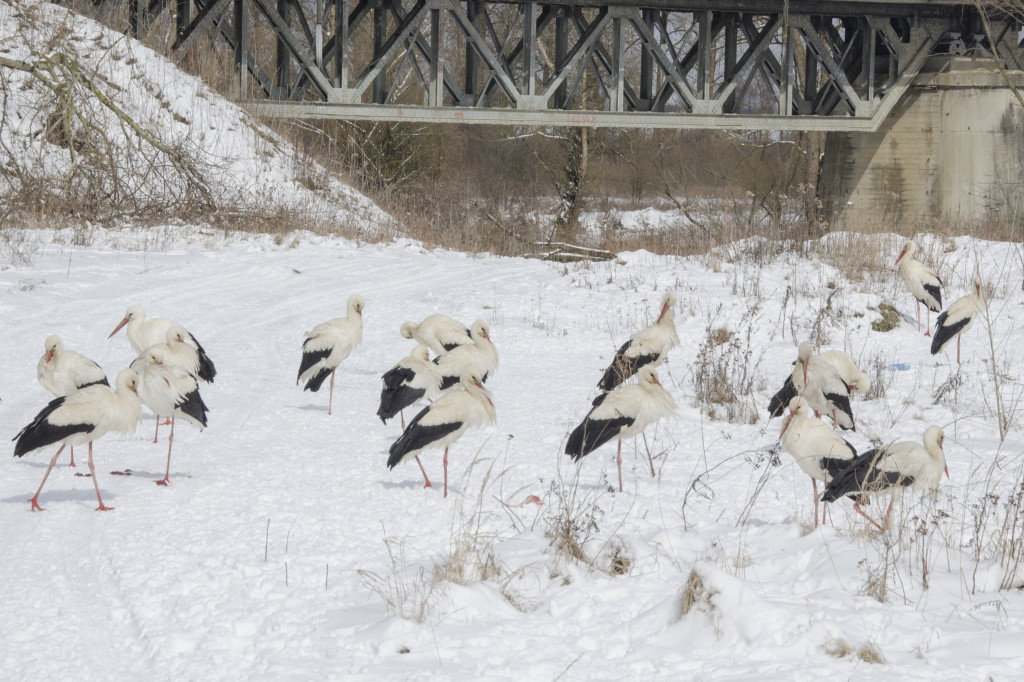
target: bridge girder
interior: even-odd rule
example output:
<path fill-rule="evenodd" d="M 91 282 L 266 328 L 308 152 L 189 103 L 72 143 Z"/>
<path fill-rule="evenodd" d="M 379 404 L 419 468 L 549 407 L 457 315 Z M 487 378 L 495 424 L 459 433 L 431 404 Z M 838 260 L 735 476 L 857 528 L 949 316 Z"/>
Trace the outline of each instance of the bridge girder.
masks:
<path fill-rule="evenodd" d="M 979 48 L 998 55 L 1013 68 L 1022 68 L 1019 26 L 1008 20 L 994 22 L 995 45 L 989 45 L 973 10 L 958 3 L 774 0 L 410 0 L 174 0 L 176 38 L 171 53 L 180 60 L 204 34 L 217 36 L 233 53 L 239 96 L 258 114 L 268 116 L 535 125 L 816 130 L 876 130 L 931 55 L 960 40 L 964 49 Z M 169 0 L 130 0 L 132 29 L 137 32 L 170 4 Z"/>

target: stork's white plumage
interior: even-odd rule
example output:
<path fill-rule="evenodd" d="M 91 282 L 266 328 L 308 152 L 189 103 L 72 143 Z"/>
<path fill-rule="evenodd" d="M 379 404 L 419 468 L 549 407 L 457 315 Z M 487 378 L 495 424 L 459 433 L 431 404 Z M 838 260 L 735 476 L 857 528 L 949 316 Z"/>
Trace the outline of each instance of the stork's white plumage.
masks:
<path fill-rule="evenodd" d="M 937 489 L 943 473 L 949 478 L 943 447 L 944 435 L 941 428 L 933 425 L 926 430 L 923 437 L 923 445 L 909 441 L 901 441 L 867 451 L 856 458 L 840 473 L 834 476 L 822 497 L 824 502 L 832 502 L 844 496 L 856 496 L 854 509 L 882 530 L 888 528 L 894 500 L 908 487 L 927 492 Z M 883 496 L 890 493 L 890 502 L 882 526 L 871 518 L 860 508 L 860 502 L 867 496 Z"/>
<path fill-rule="evenodd" d="M 127 309 L 124 317 L 107 338 L 113 337 L 121 329 L 126 327 L 126 334 L 130 344 L 138 356 L 151 346 L 165 342 L 168 330 L 177 323 L 163 318 L 152 318 L 146 319 L 143 309 L 136 304 Z"/>
<path fill-rule="evenodd" d="M 172 325 L 168 330 L 165 337 L 165 364 L 171 364 L 181 367 L 203 382 L 212 383 L 216 375 L 216 370 L 212 361 L 207 355 L 202 347 L 186 329 L 179 325 Z"/>
<path fill-rule="evenodd" d="M 790 376 L 797 394 L 805 397 L 811 408 L 817 412 L 829 415 L 833 420 L 833 424 L 845 429 L 855 429 L 849 397 L 850 390 L 846 382 L 837 370 L 832 365 L 813 354 L 813 349 L 809 343 L 803 341 L 798 348 L 798 359 Z"/>
<path fill-rule="evenodd" d="M 956 300 L 943 312 L 938 317 L 934 335 L 931 346 L 931 354 L 934 355 L 941 351 L 955 336 L 957 340 L 957 362 L 960 363 L 960 336 L 969 330 L 976 318 L 987 310 L 987 303 L 980 278 L 974 277 L 973 292 Z"/>
<path fill-rule="evenodd" d="M 429 360 L 429 348 L 418 344 L 409 355 L 401 360 L 382 376 L 383 384 L 377 416 L 384 422 L 420 400 L 432 400 L 440 393 L 442 377 L 438 365 Z"/>
<path fill-rule="evenodd" d="M 400 332 L 404 338 L 413 339 L 427 347 L 437 355 L 442 355 L 458 346 L 472 343 L 470 331 L 466 326 L 451 317 L 440 314 L 432 314 L 423 319 L 419 324 L 409 321 L 402 324 Z"/>
<path fill-rule="evenodd" d="M 930 336 L 930 311 L 939 312 L 942 308 L 942 282 L 934 271 L 913 257 L 917 249 L 917 245 L 912 241 L 908 241 L 893 265 L 899 265 L 901 274 L 909 290 L 915 298 L 916 304 L 918 331 L 920 332 L 919 308 L 922 303 L 926 306 L 927 312 L 926 336 Z"/>
<path fill-rule="evenodd" d="M 15 438 L 14 456 L 20 457 L 37 449 L 60 442 L 62 446 L 52 458 L 37 491 L 31 500 L 33 511 L 42 509 L 38 503 L 39 495 L 64 446 L 89 444 L 88 466 L 92 476 L 99 504 L 97 511 L 112 510 L 103 504 L 95 474 L 92 453 L 92 442 L 109 432 L 133 433 L 141 419 L 141 410 L 137 394 L 138 376 L 130 369 L 124 369 L 116 376 L 116 390 L 102 384 L 95 384 L 50 402 Z"/>
<path fill-rule="evenodd" d="M 835 369 L 851 391 L 860 394 L 865 393 L 870 389 L 871 381 L 867 374 L 860 370 L 845 352 L 837 350 L 832 350 L 821 353 L 817 356 Z M 792 398 L 797 397 L 797 391 L 794 385 L 791 373 L 786 379 L 783 387 L 770 400 L 768 408 L 770 419 L 781 415 L 789 405 Z"/>
<path fill-rule="evenodd" d="M 393 468 L 410 456 L 417 455 L 423 450 L 444 448 L 444 496 L 447 497 L 447 458 L 449 446 L 458 440 L 469 428 L 486 423 L 493 424 L 497 421 L 492 394 L 482 385 L 482 375 L 470 373 L 463 376 L 458 387 L 444 393 L 431 405 L 423 409 L 409 424 L 403 433 L 389 448 L 388 468 Z"/>
<path fill-rule="evenodd" d="M 306 382 L 304 389 L 317 392 L 329 375 L 331 379 L 328 415 L 332 414 L 334 377 L 337 366 L 362 342 L 362 319 L 361 314 L 365 304 L 363 297 L 359 295 L 352 295 L 348 300 L 346 317 L 333 319 L 317 325 L 309 332 L 302 346 L 302 357 L 296 383 Z"/>
<path fill-rule="evenodd" d="M 477 374 L 484 382 L 497 371 L 499 360 L 497 350 L 490 338 L 490 329 L 488 324 L 481 319 L 472 324 L 470 331 L 472 343 L 458 346 L 446 353 L 435 358 L 434 361 L 442 377 L 441 390 L 445 390 L 457 384 L 461 378 L 469 374 Z"/>
<path fill-rule="evenodd" d="M 574 429 L 567 440 L 565 452 L 577 461 L 597 448 L 614 439 L 618 439 L 617 461 L 619 480 L 619 491 L 622 492 L 621 457 L 622 440 L 639 434 L 651 424 L 676 412 L 677 406 L 673 398 L 660 384 L 657 373 L 651 365 L 640 369 L 637 383 L 620 386 L 610 392 L 601 394 L 593 401 L 591 409 L 581 424 Z"/>
<path fill-rule="evenodd" d="M 56 397 L 63 397 L 88 386 L 100 384 L 109 386 L 105 373 L 98 364 L 75 351 L 65 349 L 59 336 L 53 334 L 46 339 L 44 345 L 45 351 L 37 363 L 37 377 L 41 385 Z M 70 447 L 70 466 L 75 467 L 73 447 Z"/>
<path fill-rule="evenodd" d="M 166 344 L 158 344 L 151 347 L 132 363 L 132 369 L 138 372 L 140 379 L 138 394 L 142 403 L 159 415 L 169 415 L 171 419 L 166 471 L 163 479 L 156 481 L 157 485 L 165 486 L 169 484 L 169 468 L 176 419 L 180 417 L 201 430 L 207 426 L 207 408 L 200 395 L 196 376 L 184 369 L 167 361 Z"/>
<path fill-rule="evenodd" d="M 785 448 L 793 457 L 802 471 L 811 477 L 814 497 L 815 528 L 818 524 L 818 500 L 817 481 L 827 482 L 845 468 L 857 455 L 855 448 L 819 419 L 814 417 L 805 398 L 799 396 L 792 398 L 789 405 L 790 413 L 787 417 L 780 432 L 780 440 Z"/>
<path fill-rule="evenodd" d="M 632 335 L 629 340 L 618 349 L 613 360 L 598 383 L 598 387 L 604 391 L 610 391 L 637 372 L 643 366 L 657 367 L 665 361 L 668 351 L 680 343 L 675 326 L 673 308 L 678 302 L 678 297 L 673 290 L 668 290 L 662 297 L 659 316 L 655 322 Z"/>

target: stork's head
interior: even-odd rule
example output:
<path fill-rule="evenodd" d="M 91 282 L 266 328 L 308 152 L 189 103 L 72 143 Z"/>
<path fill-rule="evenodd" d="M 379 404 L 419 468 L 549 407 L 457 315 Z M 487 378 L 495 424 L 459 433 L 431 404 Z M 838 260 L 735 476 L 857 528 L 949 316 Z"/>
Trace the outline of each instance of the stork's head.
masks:
<path fill-rule="evenodd" d="M 809 414 L 810 408 L 808 403 L 804 397 L 800 396 L 793 397 L 788 406 L 789 410 L 789 414 L 787 415 L 782 427 L 779 438 L 782 438 L 789 426 L 792 420 L 796 416 L 805 416 Z"/>
<path fill-rule="evenodd" d="M 678 295 L 671 289 L 665 292 L 661 301 L 661 308 L 658 319 L 659 322 L 670 309 L 678 303 Z"/>
<path fill-rule="evenodd" d="M 804 383 L 806 387 L 807 380 L 807 370 L 809 361 L 813 354 L 813 347 L 807 342 L 802 342 L 798 348 L 798 361 L 802 366 Z"/>
<path fill-rule="evenodd" d="M 139 305 L 128 307 L 124 317 L 117 326 L 108 336 L 109 338 L 116 334 L 121 328 L 133 321 L 138 320 L 142 320 L 146 317 L 143 310 Z"/>
<path fill-rule="evenodd" d="M 934 425 L 928 428 L 924 434 L 923 439 L 926 451 L 935 459 L 939 460 L 943 466 L 945 474 L 949 479 L 950 477 L 946 462 L 943 448 L 944 438 L 944 433 L 940 426 Z"/>
<path fill-rule="evenodd" d="M 365 301 L 361 295 L 355 294 L 350 297 L 347 304 L 348 310 L 352 311 L 361 316 L 362 311 L 365 305 Z"/>
<path fill-rule="evenodd" d="M 410 354 L 411 357 L 424 361 L 429 361 L 429 349 L 425 346 L 421 345 L 417 345 Z"/>
<path fill-rule="evenodd" d="M 916 244 L 912 241 L 908 241 L 893 265 L 898 265 L 904 256 L 911 257 L 917 249 Z"/>
<path fill-rule="evenodd" d="M 168 329 L 165 337 L 167 344 L 176 343 L 184 343 L 189 334 L 181 325 L 174 325 Z"/>
<path fill-rule="evenodd" d="M 400 333 L 404 338 L 411 339 L 418 326 L 414 323 L 410 321 L 401 324 Z"/>
<path fill-rule="evenodd" d="M 45 356 L 45 362 L 49 363 L 54 355 L 62 351 L 63 349 L 63 345 L 61 339 L 56 335 L 49 335 L 44 342 Z"/>
<path fill-rule="evenodd" d="M 116 378 L 116 385 L 118 389 L 122 388 L 132 391 L 133 393 L 137 393 L 139 382 L 139 378 L 135 371 L 131 369 L 124 369 L 119 372 Z"/>
<path fill-rule="evenodd" d="M 653 384 L 660 385 L 659 377 L 655 369 L 649 366 L 644 366 L 638 373 L 638 382 L 645 384 Z"/>
<path fill-rule="evenodd" d="M 471 336 L 475 339 L 485 339 L 490 341 L 489 332 L 489 326 L 484 320 L 478 320 L 472 324 L 470 330 Z"/>

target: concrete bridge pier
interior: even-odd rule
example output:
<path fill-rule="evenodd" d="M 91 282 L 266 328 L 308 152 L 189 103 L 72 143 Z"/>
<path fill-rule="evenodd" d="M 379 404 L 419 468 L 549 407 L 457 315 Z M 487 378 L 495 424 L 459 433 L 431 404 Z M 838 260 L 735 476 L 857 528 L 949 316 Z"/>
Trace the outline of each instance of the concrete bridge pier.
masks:
<path fill-rule="evenodd" d="M 960 56 L 932 56 L 876 133 L 844 132 L 828 133 L 821 176 L 821 195 L 832 223 L 856 225 L 871 221 L 938 221 L 966 223 L 985 221 L 1020 221 L 1024 214 L 1024 112 L 992 59 Z M 1013 84 L 1024 93 L 1024 73 L 1010 70 L 1007 74 Z"/>

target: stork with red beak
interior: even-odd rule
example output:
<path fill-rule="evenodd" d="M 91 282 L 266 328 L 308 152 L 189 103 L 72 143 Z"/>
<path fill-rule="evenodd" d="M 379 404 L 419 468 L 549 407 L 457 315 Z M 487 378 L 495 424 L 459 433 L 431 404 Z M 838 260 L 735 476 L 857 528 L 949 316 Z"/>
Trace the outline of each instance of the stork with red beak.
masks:
<path fill-rule="evenodd" d="M 59 336 L 53 334 L 46 339 L 44 345 L 45 351 L 37 363 L 37 377 L 41 385 L 56 397 L 63 397 L 89 386 L 99 384 L 110 386 L 105 373 L 98 364 L 75 351 L 65 349 Z M 70 466 L 75 467 L 73 447 L 70 447 L 71 459 Z"/>
<path fill-rule="evenodd" d="M 629 340 L 618 349 L 612 362 L 597 385 L 602 391 L 610 391 L 630 377 L 637 373 L 639 369 L 645 366 L 656 367 L 664 362 L 670 349 L 678 345 L 680 341 L 674 323 L 673 307 L 678 303 L 678 297 L 674 291 L 668 289 L 662 297 L 659 316 L 655 322 L 632 335 Z"/>
<path fill-rule="evenodd" d="M 832 502 L 845 496 L 855 497 L 854 509 L 882 531 L 888 528 L 894 501 L 906 488 L 914 488 L 925 492 L 938 489 L 943 471 L 948 479 L 949 475 L 943 448 L 944 434 L 940 427 L 933 425 L 926 430 L 923 437 L 923 445 L 910 441 L 901 441 L 868 451 L 855 458 L 848 467 L 834 477 L 821 498 L 823 502 Z M 878 524 L 861 509 L 860 504 L 867 497 L 880 497 L 890 493 L 890 502 L 882 525 Z"/>
<path fill-rule="evenodd" d="M 925 336 L 930 336 L 930 312 L 940 312 L 942 308 L 942 282 L 934 271 L 912 257 L 918 248 L 913 241 L 908 241 L 893 265 L 899 265 L 901 274 L 909 290 L 915 298 L 918 328 L 920 333 L 919 309 L 922 302 L 926 307 L 928 313 Z"/>
<path fill-rule="evenodd" d="M 934 355 L 941 351 L 955 336 L 957 340 L 957 363 L 961 362 L 960 347 L 960 338 L 972 325 L 976 318 L 987 310 L 987 303 L 980 278 L 975 276 L 973 292 L 954 301 L 947 310 L 941 313 L 938 318 L 931 346 L 931 354 Z"/>

